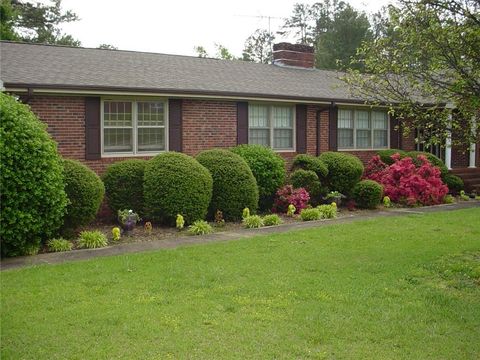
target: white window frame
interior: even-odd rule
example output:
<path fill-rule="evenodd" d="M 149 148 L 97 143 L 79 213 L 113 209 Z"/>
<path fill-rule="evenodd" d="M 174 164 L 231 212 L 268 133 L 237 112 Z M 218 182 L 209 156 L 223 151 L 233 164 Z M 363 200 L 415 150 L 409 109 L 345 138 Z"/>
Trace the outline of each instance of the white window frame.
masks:
<path fill-rule="evenodd" d="M 101 108 L 100 112 L 101 124 L 101 157 L 132 157 L 153 156 L 169 150 L 169 134 L 168 99 L 162 98 L 131 97 L 106 97 L 101 99 Z M 117 101 L 122 102 L 128 102 L 132 103 L 132 151 L 126 152 L 105 152 L 104 149 L 104 103 L 109 101 L 113 102 Z M 164 126 L 138 126 L 138 120 L 137 116 L 138 108 L 137 102 L 162 102 L 164 105 Z M 138 128 L 165 128 L 165 149 L 160 151 L 138 151 Z"/>
<path fill-rule="evenodd" d="M 268 106 L 269 130 L 269 137 L 270 147 L 273 151 L 281 153 L 282 152 L 296 152 L 296 109 L 295 105 L 291 104 L 275 103 L 253 102 L 249 102 L 248 106 Z M 292 115 L 293 119 L 292 126 L 292 148 L 284 148 L 278 149 L 274 147 L 274 130 L 283 128 L 274 128 L 273 113 L 272 109 L 277 106 L 280 107 L 290 107 L 292 110 Z M 250 118 L 248 124 L 248 143 L 251 144 L 250 137 Z M 261 128 L 252 128 L 255 129 L 263 129 Z"/>
<path fill-rule="evenodd" d="M 373 109 L 357 108 L 346 107 L 338 108 L 338 111 L 342 110 L 346 110 L 353 111 L 353 147 L 347 148 L 338 148 L 337 151 L 372 151 L 390 149 L 390 115 L 387 110 L 374 108 Z M 357 111 L 368 111 L 369 115 L 370 128 L 371 136 L 371 146 L 367 148 L 357 148 L 357 133 L 356 135 L 357 127 L 356 128 L 357 121 Z M 374 147 L 374 130 L 380 130 L 378 129 L 374 129 L 372 118 L 372 112 L 379 111 L 387 113 L 387 147 Z M 337 145 L 338 143 L 338 115 L 337 117 Z"/>

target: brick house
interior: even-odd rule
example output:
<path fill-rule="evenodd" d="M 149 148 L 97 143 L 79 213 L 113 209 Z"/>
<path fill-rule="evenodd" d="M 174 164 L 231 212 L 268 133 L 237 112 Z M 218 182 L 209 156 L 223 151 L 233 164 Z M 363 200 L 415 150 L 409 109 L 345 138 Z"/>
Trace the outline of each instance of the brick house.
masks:
<path fill-rule="evenodd" d="M 133 157 L 148 158 L 162 151 L 180 151 L 193 156 L 202 150 L 214 147 L 226 148 L 245 143 L 252 143 L 270 146 L 288 161 L 300 152 L 316 155 L 326 151 L 342 151 L 353 153 L 366 162 L 378 149 L 399 148 L 406 150 L 420 149 L 413 134 L 404 138 L 396 128 L 398 124 L 394 118 L 390 118 L 385 108 L 372 108 L 350 94 L 345 84 L 337 78 L 337 72 L 314 69 L 313 47 L 283 43 L 274 45 L 274 65 L 150 53 L 1 42 L 1 80 L 6 91 L 16 94 L 48 125 L 48 131 L 58 143 L 59 152 L 65 157 L 79 160 L 101 174 L 109 163 Z M 478 143 L 465 152 L 448 147 L 438 153 L 451 169 L 480 166 Z"/>

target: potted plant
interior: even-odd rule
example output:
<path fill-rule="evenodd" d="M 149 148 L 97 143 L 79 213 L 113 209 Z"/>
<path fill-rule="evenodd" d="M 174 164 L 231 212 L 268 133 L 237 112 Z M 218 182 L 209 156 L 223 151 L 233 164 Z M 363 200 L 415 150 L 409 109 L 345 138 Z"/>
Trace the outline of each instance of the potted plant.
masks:
<path fill-rule="evenodd" d="M 342 199 L 345 199 L 346 197 L 346 196 L 337 191 L 330 191 L 323 199 L 327 202 L 325 203 L 330 203 L 334 202 L 338 207 L 341 205 Z"/>
<path fill-rule="evenodd" d="M 139 215 L 132 210 L 128 210 L 127 209 L 123 210 L 119 210 L 118 213 L 118 220 L 125 232 L 126 231 L 131 231 L 140 220 L 140 219 Z"/>

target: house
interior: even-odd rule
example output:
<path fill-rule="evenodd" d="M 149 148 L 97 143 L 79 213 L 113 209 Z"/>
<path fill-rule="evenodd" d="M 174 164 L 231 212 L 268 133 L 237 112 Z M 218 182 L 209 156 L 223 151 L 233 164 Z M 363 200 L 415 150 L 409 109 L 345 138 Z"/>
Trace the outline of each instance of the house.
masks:
<path fill-rule="evenodd" d="M 313 47 L 283 43 L 274 45 L 274 65 L 140 52 L 1 42 L 1 80 L 6 91 L 16 94 L 48 125 L 48 130 L 58 143 L 59 152 L 65 157 L 80 160 L 101 174 L 109 163 L 133 157 L 148 158 L 162 151 L 179 151 L 192 155 L 212 147 L 228 148 L 239 144 L 252 143 L 270 146 L 288 161 L 300 152 L 316 155 L 326 151 L 345 151 L 356 155 L 366 162 L 378 149 L 395 148 L 418 150 L 421 145 L 415 143 L 414 133 L 404 138 L 397 129 L 397 121 L 389 116 L 386 108 L 373 108 L 365 105 L 363 99 L 353 97 L 336 72 L 315 69 Z M 449 147 L 437 154 L 444 158 L 450 168 L 473 168 L 480 165 L 478 143 L 465 152 Z"/>

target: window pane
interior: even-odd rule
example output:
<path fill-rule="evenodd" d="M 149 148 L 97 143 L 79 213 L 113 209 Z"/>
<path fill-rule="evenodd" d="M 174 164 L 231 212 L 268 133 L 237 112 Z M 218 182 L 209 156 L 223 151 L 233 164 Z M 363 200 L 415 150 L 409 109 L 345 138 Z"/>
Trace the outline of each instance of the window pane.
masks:
<path fill-rule="evenodd" d="M 130 152 L 133 150 L 132 143 L 132 129 L 127 129 L 109 128 L 104 130 L 104 152 Z"/>
<path fill-rule="evenodd" d="M 138 151 L 158 151 L 165 150 L 165 128 L 138 128 Z"/>
<path fill-rule="evenodd" d="M 353 111 L 351 110 L 339 109 L 338 112 L 338 128 L 341 129 L 353 129 Z"/>
<path fill-rule="evenodd" d="M 132 126 L 132 106 L 131 102 L 122 102 L 104 101 L 104 126 L 112 126 L 121 127 L 125 126 L 128 127 Z"/>
<path fill-rule="evenodd" d="M 356 132 L 356 147 L 359 148 L 370 148 L 371 146 L 371 131 L 369 130 L 361 130 L 357 129 Z"/>
<path fill-rule="evenodd" d="M 356 117 L 356 128 L 359 129 L 370 129 L 369 113 L 368 111 L 358 110 L 356 112 L 357 119 Z"/>
<path fill-rule="evenodd" d="M 293 127 L 293 114 L 292 107 L 279 107 L 275 106 L 274 108 L 273 106 L 273 116 L 274 128 L 283 128 L 292 129 Z"/>
<path fill-rule="evenodd" d="M 289 149 L 293 148 L 293 130 L 289 129 L 274 129 L 274 149 Z"/>
<path fill-rule="evenodd" d="M 267 106 L 259 105 L 249 105 L 249 128 L 269 128 L 268 108 Z"/>
<path fill-rule="evenodd" d="M 338 148 L 353 148 L 353 129 L 338 129 Z"/>
<path fill-rule="evenodd" d="M 388 116 L 386 112 L 382 111 L 373 111 L 372 114 L 373 128 L 376 129 L 381 129 L 385 130 L 388 129 Z"/>
<path fill-rule="evenodd" d="M 252 144 L 257 144 L 265 146 L 270 146 L 270 131 L 267 129 L 250 129 L 249 132 L 249 143 Z"/>
<path fill-rule="evenodd" d="M 387 147 L 388 145 L 388 140 L 387 135 L 388 137 L 388 131 L 386 130 L 374 130 L 374 147 L 376 148 Z"/>
<path fill-rule="evenodd" d="M 164 126 L 164 102 L 138 102 L 138 126 Z"/>

